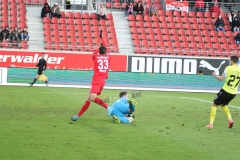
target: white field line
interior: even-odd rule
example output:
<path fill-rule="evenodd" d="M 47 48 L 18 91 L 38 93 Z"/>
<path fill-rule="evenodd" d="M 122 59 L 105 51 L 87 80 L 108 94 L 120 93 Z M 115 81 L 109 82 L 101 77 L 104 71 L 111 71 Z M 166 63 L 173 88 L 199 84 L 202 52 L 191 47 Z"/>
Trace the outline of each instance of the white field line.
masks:
<path fill-rule="evenodd" d="M 72 95 L 70 94 L 75 95 L 79 95 L 77 94 L 84 95 L 84 93 L 87 97 L 88 92 L 79 92 L 73 93 L 57 92 L 29 92 L 29 90 L 27 91 L 16 91 L 12 90 L 12 91 L 0 91 L 0 93 L 3 92 L 2 93 L 6 92 L 4 93 L 11 93 L 15 92 L 20 93 L 24 93 L 24 92 L 36 94 L 63 94 Z M 176 98 L 185 99 L 197 101 L 202 102 L 212 103 L 214 102 L 210 101 L 199 99 L 187 97 L 171 96 L 163 96 L 159 95 L 161 96 L 143 96 L 146 97 L 156 97 L 161 98 L 159 97 L 164 98 Z M 240 109 L 240 107 L 231 105 L 228 105 L 229 107 L 236 108 Z M 117 98 L 116 96 L 115 98 Z"/>

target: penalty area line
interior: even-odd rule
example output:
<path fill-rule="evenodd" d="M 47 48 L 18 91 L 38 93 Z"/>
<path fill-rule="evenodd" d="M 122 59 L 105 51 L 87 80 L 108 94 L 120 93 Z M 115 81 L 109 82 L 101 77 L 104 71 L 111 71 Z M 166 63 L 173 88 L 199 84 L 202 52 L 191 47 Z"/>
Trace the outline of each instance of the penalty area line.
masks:
<path fill-rule="evenodd" d="M 205 100 L 193 98 L 185 97 L 180 97 L 178 98 L 184 99 L 193 100 L 202 102 L 213 103 L 213 102 Z M 228 105 L 229 107 L 236 108 L 240 109 L 240 107 L 231 105 Z"/>

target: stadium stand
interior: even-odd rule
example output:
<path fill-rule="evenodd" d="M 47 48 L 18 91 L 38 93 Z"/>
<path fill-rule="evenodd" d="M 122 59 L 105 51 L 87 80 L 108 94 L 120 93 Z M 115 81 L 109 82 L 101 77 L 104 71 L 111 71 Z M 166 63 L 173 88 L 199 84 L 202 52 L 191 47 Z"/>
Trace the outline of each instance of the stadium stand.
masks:
<path fill-rule="evenodd" d="M 81 51 L 85 52 L 87 51 L 91 52 L 96 50 L 101 44 L 99 37 L 100 30 L 102 30 L 104 39 L 107 45 L 111 52 L 119 53 L 118 46 L 112 14 L 106 14 L 106 20 L 102 20 L 98 21 L 96 13 L 89 13 L 85 12 L 82 14 L 79 12 L 61 12 L 63 18 L 57 19 L 59 18 L 52 18 L 50 21 L 50 18 L 46 17 L 43 20 L 44 25 L 45 47 L 48 50 L 52 50 Z"/>
<path fill-rule="evenodd" d="M 198 12 L 190 11 L 189 13 L 185 12 L 173 11 L 168 11 L 164 12 L 161 6 L 160 1 L 155 1 L 158 7 L 159 11 L 157 16 L 150 17 L 147 12 L 144 17 L 137 15 L 136 17 L 133 15 L 129 15 L 128 19 L 134 47 L 134 52 L 138 54 L 143 54 L 141 53 L 150 54 L 174 55 L 201 56 L 212 56 L 225 57 L 231 55 L 231 53 L 240 53 L 240 48 L 235 45 L 234 37 L 237 33 L 237 32 L 233 34 L 230 29 L 230 26 L 226 14 L 222 12 L 221 15 L 225 23 L 225 32 L 221 31 L 217 32 L 216 31 L 214 24 L 219 14 L 214 12 L 213 13 L 207 12 Z M 151 1 L 145 0 L 145 6 L 147 7 L 151 5 Z M 144 9 L 148 11 L 148 8 Z"/>
<path fill-rule="evenodd" d="M 18 27 L 21 32 L 25 26 L 26 27 L 27 27 L 26 16 L 26 5 L 24 1 L 22 0 L 3 0 L 0 2 L 1 18 L 0 22 L 1 26 L 1 30 L 2 30 L 6 27 L 10 27 L 10 31 L 11 31 L 15 28 L 13 27 Z M 26 49 L 28 48 L 28 44 L 27 41 L 21 41 L 20 44 L 16 44 L 16 42 L 12 43 L 11 42 L 10 40 L 2 40 L 1 45 L 2 48 L 6 48 L 7 49 L 12 48 L 17 49 L 15 48 Z"/>

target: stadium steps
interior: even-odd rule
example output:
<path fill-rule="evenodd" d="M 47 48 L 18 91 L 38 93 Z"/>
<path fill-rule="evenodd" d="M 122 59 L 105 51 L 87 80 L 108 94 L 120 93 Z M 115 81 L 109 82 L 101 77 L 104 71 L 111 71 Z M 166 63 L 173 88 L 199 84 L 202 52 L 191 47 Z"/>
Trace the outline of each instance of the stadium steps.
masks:
<path fill-rule="evenodd" d="M 124 13 L 122 12 L 112 12 L 116 34 L 118 42 L 119 49 L 119 53 L 130 54 L 134 54 L 134 52 L 132 42 L 131 35 L 129 29 L 128 21 L 124 18 Z"/>
<path fill-rule="evenodd" d="M 42 7 L 36 7 L 28 6 L 27 9 L 27 13 L 28 27 L 28 31 L 30 35 L 29 42 L 29 49 L 32 50 L 43 50 L 44 48 L 44 40 L 43 27 L 42 18 L 40 17 L 41 13 L 41 11 Z"/>

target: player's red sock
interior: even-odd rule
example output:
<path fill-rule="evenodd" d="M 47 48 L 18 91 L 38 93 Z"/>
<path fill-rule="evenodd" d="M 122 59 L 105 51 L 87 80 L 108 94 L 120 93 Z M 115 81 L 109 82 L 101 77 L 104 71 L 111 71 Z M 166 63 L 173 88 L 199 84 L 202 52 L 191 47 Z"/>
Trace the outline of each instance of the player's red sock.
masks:
<path fill-rule="evenodd" d="M 80 116 L 89 108 L 90 104 L 90 102 L 89 101 L 85 101 L 85 102 L 81 109 L 77 115 Z"/>
<path fill-rule="evenodd" d="M 95 98 L 94 101 L 95 103 L 102 106 L 107 109 L 108 107 L 108 106 L 103 100 L 99 98 Z"/>

